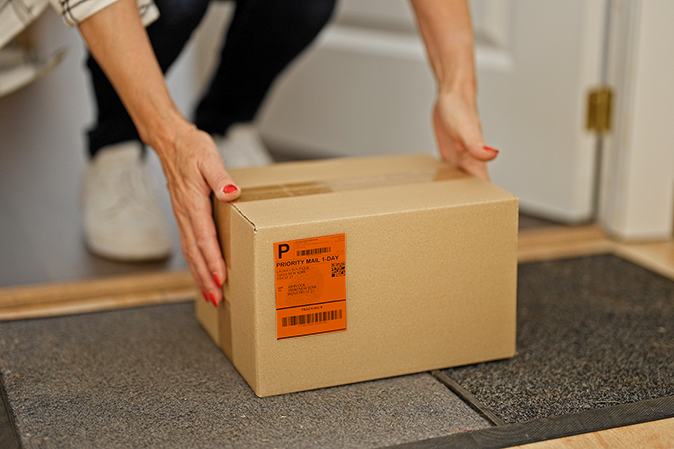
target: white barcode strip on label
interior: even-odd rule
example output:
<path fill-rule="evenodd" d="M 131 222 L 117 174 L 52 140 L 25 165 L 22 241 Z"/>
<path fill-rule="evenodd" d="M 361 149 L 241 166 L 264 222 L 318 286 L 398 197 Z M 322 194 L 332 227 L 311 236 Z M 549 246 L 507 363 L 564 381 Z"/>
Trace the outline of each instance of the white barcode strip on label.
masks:
<path fill-rule="evenodd" d="M 332 310 L 334 311 L 329 311 L 307 314 L 305 314 L 287 317 L 282 318 L 282 327 L 295 326 L 307 324 L 311 324 L 334 320 L 342 318 L 342 310 Z"/>
<path fill-rule="evenodd" d="M 313 255 L 318 254 L 327 253 L 331 251 L 331 247 L 324 247 L 322 248 L 317 248 L 304 250 L 300 250 L 296 252 L 298 257 L 299 256 Z"/>

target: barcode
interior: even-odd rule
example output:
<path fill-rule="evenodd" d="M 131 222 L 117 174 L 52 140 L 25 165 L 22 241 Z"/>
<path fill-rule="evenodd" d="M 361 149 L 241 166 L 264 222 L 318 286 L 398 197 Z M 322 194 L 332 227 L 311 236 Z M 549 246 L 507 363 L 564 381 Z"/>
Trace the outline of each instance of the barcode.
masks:
<path fill-rule="evenodd" d="M 297 251 L 297 256 L 302 256 L 318 254 L 326 253 L 331 251 L 331 247 L 324 247 L 322 248 L 317 248 Z"/>
<path fill-rule="evenodd" d="M 342 310 L 335 310 L 329 311 L 286 317 L 282 318 L 282 327 L 294 326 L 307 324 L 311 324 L 340 319 L 342 318 Z"/>

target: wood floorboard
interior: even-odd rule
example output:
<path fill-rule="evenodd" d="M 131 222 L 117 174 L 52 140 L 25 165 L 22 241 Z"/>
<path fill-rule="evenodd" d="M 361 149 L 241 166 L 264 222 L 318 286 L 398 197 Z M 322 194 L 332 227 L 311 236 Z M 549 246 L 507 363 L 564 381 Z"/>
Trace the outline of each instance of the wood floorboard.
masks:
<path fill-rule="evenodd" d="M 514 447 L 520 449 L 585 449 L 589 448 L 614 449 L 669 449 L 674 448 L 674 418 L 610 429 L 602 431 L 529 444 Z"/>
<path fill-rule="evenodd" d="M 57 316 L 100 311 L 190 300 L 195 297 L 196 286 L 188 271 L 129 275 L 74 282 L 0 289 L 0 321 Z"/>
<path fill-rule="evenodd" d="M 595 225 L 572 227 L 560 226 L 526 230 L 520 231 L 518 242 L 518 261 L 521 263 L 544 260 L 548 260 L 606 253 L 611 252 L 613 243 L 607 238 L 601 228 Z"/>
<path fill-rule="evenodd" d="M 663 242 L 637 243 L 616 243 L 614 251 L 615 254 L 652 271 L 674 280 L 674 241 L 667 241 Z"/>

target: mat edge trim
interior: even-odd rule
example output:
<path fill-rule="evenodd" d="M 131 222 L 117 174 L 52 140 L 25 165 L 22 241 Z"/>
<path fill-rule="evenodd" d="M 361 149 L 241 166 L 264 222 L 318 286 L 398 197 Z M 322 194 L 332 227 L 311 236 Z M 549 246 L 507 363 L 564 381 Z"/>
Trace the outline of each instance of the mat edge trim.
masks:
<path fill-rule="evenodd" d="M 638 424 L 646 423 L 674 417 L 674 395 L 660 398 L 608 407 L 570 414 L 532 420 L 521 423 L 509 424 L 455 434 L 414 442 L 391 446 L 387 449 L 435 449 L 444 448 L 499 449 L 552 440 Z"/>
<path fill-rule="evenodd" d="M 6 449 L 20 449 L 22 446 L 18 430 L 5 388 L 4 387 L 4 382 L 2 382 L 2 374 L 0 374 L 0 445 Z"/>

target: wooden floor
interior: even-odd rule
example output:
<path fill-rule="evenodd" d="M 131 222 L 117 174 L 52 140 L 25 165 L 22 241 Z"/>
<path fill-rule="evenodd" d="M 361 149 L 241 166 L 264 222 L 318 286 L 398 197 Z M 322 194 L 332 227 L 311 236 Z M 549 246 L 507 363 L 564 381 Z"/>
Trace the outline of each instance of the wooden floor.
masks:
<path fill-rule="evenodd" d="M 628 426 L 553 440 L 529 444 L 516 447 L 523 449 L 585 449 L 589 448 L 616 449 L 669 449 L 674 448 L 674 418 L 670 418 L 652 422 Z"/>
<path fill-rule="evenodd" d="M 523 263 L 544 260 L 551 260 L 597 254 L 614 254 L 668 278 L 674 280 L 674 240 L 655 242 L 633 243 L 617 241 L 607 237 L 598 225 L 574 227 L 557 226 L 525 230 L 520 231 L 518 246 L 518 262 Z"/>

